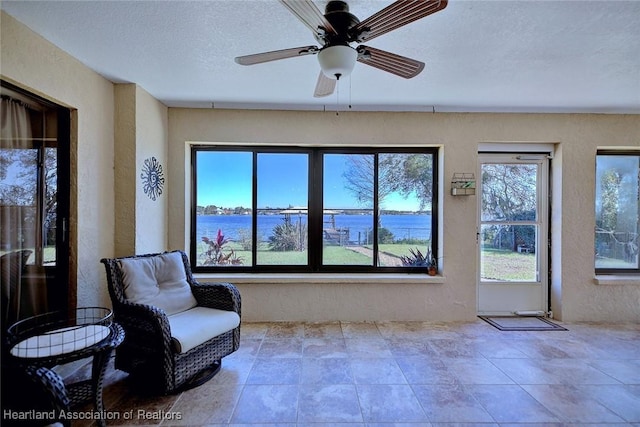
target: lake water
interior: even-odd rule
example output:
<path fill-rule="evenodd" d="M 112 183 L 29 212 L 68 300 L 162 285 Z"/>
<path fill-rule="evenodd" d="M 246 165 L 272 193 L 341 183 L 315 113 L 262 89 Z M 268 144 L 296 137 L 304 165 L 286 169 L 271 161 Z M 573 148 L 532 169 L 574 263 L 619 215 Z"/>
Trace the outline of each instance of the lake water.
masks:
<path fill-rule="evenodd" d="M 391 231 L 396 239 L 414 239 L 427 240 L 431 239 L 431 215 L 408 214 L 410 215 L 382 215 L 381 220 L 382 226 Z M 216 236 L 219 228 L 227 239 L 238 240 L 238 230 L 249 230 L 251 226 L 251 215 L 198 215 L 196 224 L 198 237 L 206 236 L 212 238 Z M 364 242 L 368 233 L 370 233 L 373 225 L 373 215 L 335 215 L 335 228 L 344 228 L 349 230 L 349 241 L 354 242 Z M 258 215 L 258 233 L 264 241 L 272 234 L 273 227 L 283 223 L 283 215 Z M 293 215 L 291 220 L 295 224 L 300 220 L 304 225 L 307 219 L 306 215 L 297 216 Z M 328 229 L 333 228 L 330 216 L 325 215 L 323 228 Z"/>

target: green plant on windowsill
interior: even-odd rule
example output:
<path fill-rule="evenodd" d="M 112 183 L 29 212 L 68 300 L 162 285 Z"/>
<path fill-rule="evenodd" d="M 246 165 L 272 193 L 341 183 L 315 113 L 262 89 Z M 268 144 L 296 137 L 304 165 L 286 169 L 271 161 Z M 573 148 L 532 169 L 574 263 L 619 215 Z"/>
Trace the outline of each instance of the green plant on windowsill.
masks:
<path fill-rule="evenodd" d="M 428 274 L 433 276 L 437 274 L 437 260 L 434 256 L 430 248 L 429 247 L 424 255 L 418 248 L 414 249 L 409 249 L 410 255 L 405 255 L 400 257 L 403 266 L 414 267 L 428 267 Z"/>

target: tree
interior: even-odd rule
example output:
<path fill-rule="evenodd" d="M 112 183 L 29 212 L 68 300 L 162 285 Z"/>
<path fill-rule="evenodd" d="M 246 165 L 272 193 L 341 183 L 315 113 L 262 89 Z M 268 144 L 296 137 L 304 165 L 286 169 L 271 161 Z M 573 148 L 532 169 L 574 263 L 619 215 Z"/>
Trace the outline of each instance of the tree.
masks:
<path fill-rule="evenodd" d="M 483 164 L 482 169 L 482 220 L 496 220 L 510 222 L 535 220 L 537 207 L 537 166 L 533 164 Z M 535 229 L 531 226 L 517 226 L 509 224 L 504 225 L 494 225 L 492 229 L 493 246 L 499 248 L 508 247 L 512 250 L 517 250 L 518 245 L 535 245 Z"/>
<path fill-rule="evenodd" d="M 35 145 L 31 148 L 0 149 L 0 205 L 4 207 L 22 207 L 21 220 L 24 230 L 30 229 L 30 239 L 34 239 L 35 234 L 44 231 L 45 240 L 44 245 L 50 245 L 55 244 L 55 231 L 57 207 L 57 149 L 53 147 L 46 147 Z M 44 209 L 44 215 L 41 226 L 43 229 L 34 228 L 37 220 L 37 208 L 41 205 Z M 40 187 L 39 182 L 42 175 L 44 187 Z M 38 162 L 41 155 L 42 162 Z M 32 244 L 32 240 L 27 240 Z"/>
<path fill-rule="evenodd" d="M 403 196 L 408 197 L 413 194 L 417 197 L 421 210 L 431 206 L 433 181 L 433 158 L 432 154 L 410 153 L 383 153 L 379 155 L 378 174 L 378 204 L 383 205 L 386 198 L 391 194 L 396 192 Z M 343 174 L 346 183 L 345 187 L 354 194 L 359 203 L 372 207 L 374 194 L 374 155 L 349 155 L 347 161 L 349 166 Z"/>
<path fill-rule="evenodd" d="M 429 154 L 381 154 L 380 159 L 380 180 L 388 183 L 391 192 L 398 192 L 406 198 L 413 194 L 417 197 L 420 204 L 420 209 L 424 209 L 431 206 L 433 194 L 432 192 L 433 184 L 433 156 Z"/>
<path fill-rule="evenodd" d="M 602 200 L 602 209 L 599 223 L 602 228 L 608 231 L 616 231 L 618 224 L 618 214 L 620 183 L 621 185 L 622 179 L 620 173 L 615 170 L 607 170 L 604 174 L 601 180 Z"/>
<path fill-rule="evenodd" d="M 623 259 L 628 262 L 633 262 L 638 253 L 638 229 L 640 225 L 640 158 L 635 155 L 599 155 L 597 158 L 596 177 L 597 182 L 596 191 L 596 256 Z"/>
<path fill-rule="evenodd" d="M 349 166 L 342 175 L 346 182 L 345 187 L 353 193 L 357 200 L 362 206 L 373 207 L 374 185 L 373 186 L 374 168 L 374 155 L 350 155 L 346 157 Z M 384 189 L 379 189 L 379 192 L 384 192 Z"/>
<path fill-rule="evenodd" d="M 598 156 L 597 179 L 599 186 L 596 199 L 597 225 L 601 228 L 608 231 L 636 232 L 638 227 L 640 206 L 640 158 L 636 156 Z"/>
<path fill-rule="evenodd" d="M 537 204 L 537 166 L 529 164 L 485 164 L 482 168 L 482 214 L 483 220 L 500 220 L 504 221 L 521 220 L 535 220 L 535 215 Z"/>

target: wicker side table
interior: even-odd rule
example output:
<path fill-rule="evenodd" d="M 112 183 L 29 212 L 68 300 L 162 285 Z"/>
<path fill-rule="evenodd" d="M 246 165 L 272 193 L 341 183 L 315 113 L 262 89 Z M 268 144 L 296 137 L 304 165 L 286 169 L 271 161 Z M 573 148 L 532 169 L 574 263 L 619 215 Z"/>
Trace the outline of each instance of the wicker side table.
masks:
<path fill-rule="evenodd" d="M 92 370 L 90 379 L 68 384 L 64 383 L 70 407 L 91 400 L 97 415 L 98 425 L 105 426 L 104 409 L 102 392 L 104 377 L 107 365 L 113 351 L 124 339 L 124 330 L 119 324 L 112 322 L 112 310 L 96 307 L 77 308 L 73 313 L 49 313 L 22 320 L 11 326 L 8 331 L 10 356 L 18 366 L 26 370 L 31 370 L 35 367 L 50 367 L 92 357 Z"/>

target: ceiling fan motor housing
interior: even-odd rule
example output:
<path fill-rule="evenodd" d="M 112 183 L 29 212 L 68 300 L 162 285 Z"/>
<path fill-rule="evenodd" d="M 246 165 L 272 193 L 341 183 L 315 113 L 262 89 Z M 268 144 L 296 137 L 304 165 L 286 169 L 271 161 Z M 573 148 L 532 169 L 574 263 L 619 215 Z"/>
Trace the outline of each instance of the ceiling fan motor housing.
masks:
<path fill-rule="evenodd" d="M 323 40 L 318 40 L 326 46 L 343 44 L 347 45 L 351 42 L 355 41 L 356 37 L 352 37 L 351 29 L 360 22 L 358 18 L 349 12 L 349 7 L 346 2 L 338 0 L 333 0 L 328 2 L 325 8 L 325 17 L 336 31 L 336 34 L 326 33 L 322 35 Z"/>

